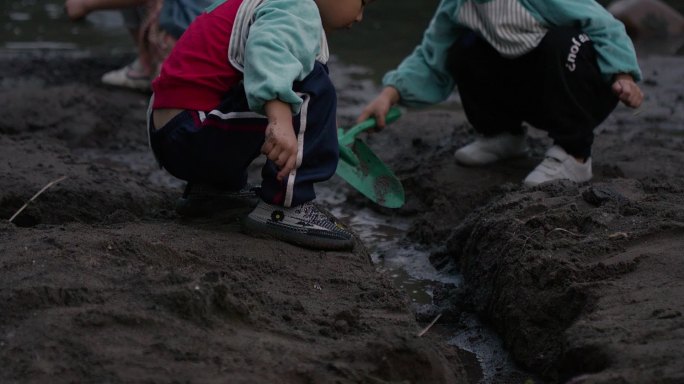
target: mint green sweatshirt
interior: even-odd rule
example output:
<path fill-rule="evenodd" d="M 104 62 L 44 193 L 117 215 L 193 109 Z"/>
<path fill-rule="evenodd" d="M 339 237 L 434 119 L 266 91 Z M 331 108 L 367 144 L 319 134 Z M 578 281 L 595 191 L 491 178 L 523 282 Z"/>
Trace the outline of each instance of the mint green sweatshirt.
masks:
<path fill-rule="evenodd" d="M 244 0 L 239 9 L 233 25 L 228 53 L 228 59 L 235 68 L 243 72 L 245 89 L 250 109 L 263 114 L 264 103 L 269 100 L 278 99 L 291 105 L 294 114 L 298 113 L 302 102 L 301 97 L 292 90 L 293 82 L 302 80 L 313 70 L 315 60 L 326 64 L 329 55 L 327 41 L 317 5 L 313 0 Z M 209 11 L 226 1 L 217 1 Z"/>
<path fill-rule="evenodd" d="M 503 57 L 515 58 L 531 51 L 540 43 L 549 28 L 559 26 L 578 26 L 590 37 L 597 52 L 599 69 L 608 83 L 616 73 L 629 73 L 638 81 L 642 78 L 632 42 L 627 35 L 623 24 L 616 19 L 602 6 L 594 0 L 442 0 L 425 33 L 422 41 L 409 56 L 404 59 L 397 69 L 389 72 L 383 78 L 383 85 L 396 87 L 401 96 L 401 102 L 408 106 L 424 106 L 438 103 L 446 99 L 453 90 L 455 83 L 446 66 L 446 59 L 449 50 L 458 37 L 458 33 L 466 28 L 475 31 L 498 51 Z"/>

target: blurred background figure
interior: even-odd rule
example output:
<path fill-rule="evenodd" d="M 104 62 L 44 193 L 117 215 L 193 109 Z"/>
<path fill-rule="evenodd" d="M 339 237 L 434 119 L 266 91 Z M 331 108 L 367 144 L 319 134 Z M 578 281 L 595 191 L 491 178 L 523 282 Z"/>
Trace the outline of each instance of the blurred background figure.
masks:
<path fill-rule="evenodd" d="M 107 85 L 123 87 L 149 92 L 151 80 L 157 75 L 161 64 L 192 20 L 202 12 L 204 8 L 211 4 L 212 0 L 65 0 L 65 10 L 69 18 L 74 21 L 82 20 L 90 13 L 98 10 L 117 9 L 121 11 L 125 24 L 131 35 L 137 51 L 137 56 L 134 61 L 122 68 L 105 73 L 102 77 L 102 82 Z"/>
<path fill-rule="evenodd" d="M 624 23 L 628 33 L 633 39 L 640 38 L 663 38 L 676 37 L 684 35 L 684 17 L 678 11 L 667 4 L 659 0 L 618 0 L 610 4 L 607 8 L 615 17 Z"/>

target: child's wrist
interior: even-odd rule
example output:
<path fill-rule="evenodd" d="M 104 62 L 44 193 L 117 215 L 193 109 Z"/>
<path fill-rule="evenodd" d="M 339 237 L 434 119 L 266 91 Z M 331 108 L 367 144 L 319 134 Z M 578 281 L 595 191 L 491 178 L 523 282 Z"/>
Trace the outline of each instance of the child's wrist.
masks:
<path fill-rule="evenodd" d="M 633 82 L 634 80 L 631 74 L 627 73 L 618 73 L 613 76 L 613 82 L 616 82 L 620 80 L 626 80 L 631 81 Z"/>
<path fill-rule="evenodd" d="M 280 120 L 290 119 L 292 113 L 290 104 L 289 104 L 277 99 L 272 100 L 268 101 L 264 104 L 264 110 L 270 123 L 274 123 Z"/>
<path fill-rule="evenodd" d="M 392 86 L 387 86 L 383 89 L 382 93 L 390 102 L 393 105 L 398 103 L 400 99 L 400 95 L 398 90 Z"/>

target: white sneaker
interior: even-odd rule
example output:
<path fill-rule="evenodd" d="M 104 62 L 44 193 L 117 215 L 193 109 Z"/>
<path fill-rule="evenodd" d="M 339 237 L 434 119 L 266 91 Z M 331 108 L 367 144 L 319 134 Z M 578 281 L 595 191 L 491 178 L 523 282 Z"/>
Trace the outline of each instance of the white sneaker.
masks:
<path fill-rule="evenodd" d="M 567 179 L 579 183 L 589 181 L 592 177 L 592 165 L 591 158 L 586 159 L 585 163 L 581 163 L 559 146 L 555 145 L 547 150 L 545 159 L 527 176 L 523 182 L 527 186 L 535 186 L 548 181 L 562 179 Z"/>
<path fill-rule="evenodd" d="M 338 223 L 332 218 L 325 214 L 311 201 L 298 206 L 288 208 L 272 205 L 260 200 L 256 207 L 243 221 L 243 228 L 246 232 L 256 236 L 263 236 L 272 237 L 287 242 L 309 248 L 324 250 L 343 250 L 353 248 L 354 240 L 351 232 Z"/>
<path fill-rule="evenodd" d="M 503 133 L 496 136 L 490 137 L 479 137 L 473 142 L 457 150 L 454 154 L 457 161 L 463 165 L 478 166 L 490 164 L 500 160 L 518 157 L 524 157 L 527 153 L 526 134 L 516 135 L 508 133 Z"/>
<path fill-rule="evenodd" d="M 101 79 L 102 83 L 112 86 L 121 87 L 144 91 L 149 91 L 151 88 L 151 76 L 137 76 L 133 73 L 142 71 L 142 65 L 137 58 L 134 62 L 122 68 L 105 73 Z"/>

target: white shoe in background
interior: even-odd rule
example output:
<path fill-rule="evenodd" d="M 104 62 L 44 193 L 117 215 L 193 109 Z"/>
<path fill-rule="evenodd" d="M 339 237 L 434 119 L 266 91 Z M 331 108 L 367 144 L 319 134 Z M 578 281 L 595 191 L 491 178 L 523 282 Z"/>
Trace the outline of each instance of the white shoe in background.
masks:
<path fill-rule="evenodd" d="M 479 137 L 473 142 L 457 150 L 454 154 L 457 161 L 463 165 L 478 166 L 490 164 L 500 160 L 526 156 L 528 148 L 527 149 L 526 134 L 516 135 L 508 133 L 504 133 L 491 137 Z"/>
<path fill-rule="evenodd" d="M 105 73 L 101 79 L 102 83 L 112 86 L 128 88 L 143 91 L 149 91 L 151 88 L 151 77 L 148 75 L 138 75 L 138 73 L 144 72 L 142 65 L 137 58 L 135 61 L 122 68 Z"/>

